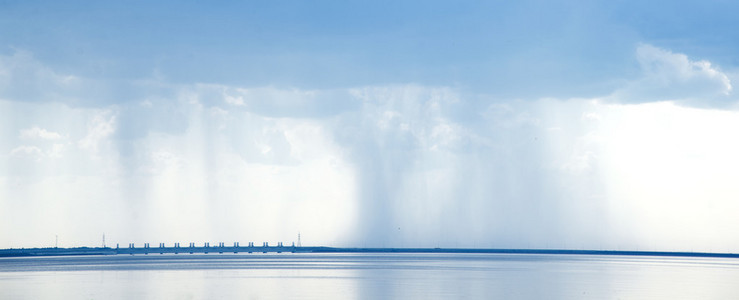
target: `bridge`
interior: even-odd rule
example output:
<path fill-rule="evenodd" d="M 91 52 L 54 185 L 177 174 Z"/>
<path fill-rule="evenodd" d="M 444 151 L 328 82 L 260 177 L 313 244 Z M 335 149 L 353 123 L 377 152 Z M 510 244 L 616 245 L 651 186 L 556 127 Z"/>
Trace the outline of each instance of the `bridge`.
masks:
<path fill-rule="evenodd" d="M 201 253 L 205 254 L 212 253 L 262 253 L 303 252 L 310 252 L 310 250 L 304 249 L 309 247 L 284 246 L 282 241 L 275 246 L 270 246 L 266 241 L 260 246 L 255 246 L 253 242 L 249 242 L 247 246 L 241 246 L 239 242 L 234 242 L 233 245 L 226 245 L 224 241 L 212 246 L 208 241 L 200 245 L 196 245 L 196 243 L 190 243 L 186 246 L 181 246 L 181 243 L 174 243 L 172 247 L 167 247 L 165 243 L 161 243 L 156 247 L 151 247 L 149 243 L 144 243 L 143 247 L 136 247 L 132 242 L 125 249 L 118 246 L 115 248 L 109 248 L 116 254 L 128 254 L 132 255 L 137 254 L 190 254 Z"/>

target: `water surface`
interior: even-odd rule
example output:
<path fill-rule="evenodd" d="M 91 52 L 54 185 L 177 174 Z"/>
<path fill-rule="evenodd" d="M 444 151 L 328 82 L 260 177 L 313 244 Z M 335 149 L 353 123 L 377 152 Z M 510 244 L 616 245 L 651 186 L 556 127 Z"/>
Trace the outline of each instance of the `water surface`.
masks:
<path fill-rule="evenodd" d="M 489 299 L 493 298 L 522 299 L 739 299 L 739 259 L 565 255 L 503 254 L 365 254 L 284 254 L 256 254 L 160 255 L 0 258 L 0 299 L 303 299 L 438 299 L 461 298 Z"/>

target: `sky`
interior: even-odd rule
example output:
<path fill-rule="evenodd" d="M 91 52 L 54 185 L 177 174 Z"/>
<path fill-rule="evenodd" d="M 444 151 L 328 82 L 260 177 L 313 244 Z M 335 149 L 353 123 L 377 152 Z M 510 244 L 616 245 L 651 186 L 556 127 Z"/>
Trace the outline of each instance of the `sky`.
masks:
<path fill-rule="evenodd" d="M 739 98 L 735 91 L 739 76 L 739 3 L 730 1 L 523 1 L 434 1 L 219 1 L 207 4 L 196 1 L 0 1 L 0 248 L 61 246 L 94 246 L 132 243 L 277 242 L 311 245 L 370 247 L 548 248 L 739 252 Z"/>

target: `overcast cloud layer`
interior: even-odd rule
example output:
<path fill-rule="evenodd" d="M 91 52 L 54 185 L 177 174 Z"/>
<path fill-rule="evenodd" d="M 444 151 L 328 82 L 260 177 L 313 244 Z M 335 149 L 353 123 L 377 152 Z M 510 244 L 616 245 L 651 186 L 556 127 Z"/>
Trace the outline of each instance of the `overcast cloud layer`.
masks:
<path fill-rule="evenodd" d="M 385 3 L 374 6 L 319 3 L 316 7 L 226 4 L 222 7 L 161 4 L 130 8 L 104 4 L 81 7 L 76 4 L 3 4 L 0 32 L 0 248 L 51 246 L 57 234 L 60 246 L 99 245 L 102 234 L 111 243 L 296 241 L 299 232 L 304 245 L 412 247 L 501 247 L 739 251 L 739 184 L 739 108 L 736 94 L 738 46 L 726 41 L 736 36 L 734 7 L 694 3 L 671 6 L 632 3 L 583 5 L 579 3 L 523 1 L 507 5 L 461 5 L 451 12 L 444 4 Z"/>

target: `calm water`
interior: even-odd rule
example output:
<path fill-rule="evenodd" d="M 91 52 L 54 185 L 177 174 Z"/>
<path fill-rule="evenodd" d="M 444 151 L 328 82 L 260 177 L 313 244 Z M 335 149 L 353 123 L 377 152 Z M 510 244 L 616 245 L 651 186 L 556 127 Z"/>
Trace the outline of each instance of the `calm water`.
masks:
<path fill-rule="evenodd" d="M 222 254 L 199 255 L 166 255 L 17 258 L 0 258 L 0 299 L 448 299 L 452 298 L 499 299 L 739 299 L 739 259 L 554 255 L 496 254 L 259 254 L 234 255 Z"/>

